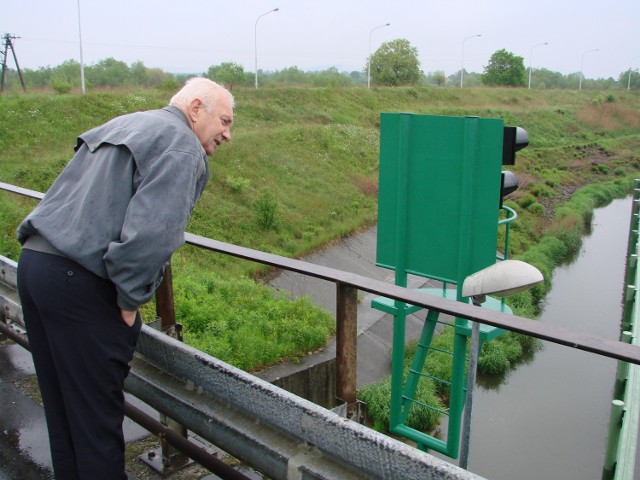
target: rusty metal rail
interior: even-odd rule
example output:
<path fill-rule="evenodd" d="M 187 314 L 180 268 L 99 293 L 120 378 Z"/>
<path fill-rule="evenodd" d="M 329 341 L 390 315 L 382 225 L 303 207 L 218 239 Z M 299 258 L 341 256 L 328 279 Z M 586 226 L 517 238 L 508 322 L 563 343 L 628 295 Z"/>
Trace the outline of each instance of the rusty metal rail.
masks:
<path fill-rule="evenodd" d="M 334 282 L 337 286 L 354 288 L 424 308 L 433 310 L 519 333 L 525 334 L 533 337 L 611 358 L 640 364 L 640 348 L 621 342 L 594 335 L 587 334 L 521 317 L 482 308 L 448 299 L 433 296 L 359 275 L 255 250 L 187 233 L 185 236 L 187 243 L 210 250 L 261 263 L 275 267 Z"/>

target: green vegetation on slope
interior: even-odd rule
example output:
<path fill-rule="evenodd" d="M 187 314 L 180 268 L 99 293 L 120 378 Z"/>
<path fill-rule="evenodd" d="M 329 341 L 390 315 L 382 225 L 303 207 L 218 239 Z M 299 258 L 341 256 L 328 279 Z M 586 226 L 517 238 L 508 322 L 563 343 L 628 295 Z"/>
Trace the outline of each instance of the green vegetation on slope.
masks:
<path fill-rule="evenodd" d="M 520 256 L 539 243 L 544 234 L 569 221 L 570 216 L 556 216 L 556 209 L 580 186 L 612 180 L 624 189 L 640 164 L 640 97 L 632 92 L 615 92 L 615 96 L 592 92 L 540 91 L 509 89 L 432 89 L 428 88 L 360 89 L 263 88 L 234 90 L 237 102 L 233 142 L 222 147 L 212 158 L 212 178 L 191 219 L 187 231 L 251 248 L 296 257 L 375 222 L 377 210 L 379 112 L 408 112 L 444 115 L 469 115 L 504 118 L 507 124 L 523 126 L 530 134 L 531 146 L 519 153 L 515 167 L 522 187 L 512 195 L 508 202 L 520 215 L 511 238 L 512 255 Z M 177 313 L 185 324 L 187 340 L 225 360 L 250 370 L 322 345 L 334 329 L 323 311 L 312 309 L 309 302 L 288 309 L 278 303 L 287 299 L 266 300 L 264 288 L 246 280 L 263 272 L 258 265 L 186 246 L 173 256 Z M 44 192 L 69 159 L 78 134 L 114 116 L 133 111 L 165 106 L 171 93 L 142 91 L 132 92 L 93 93 L 85 96 L 28 95 L 0 97 L 0 181 Z M 3 192 L 0 196 L 0 253 L 16 260 L 20 249 L 14 238 L 17 224 L 35 203 Z M 225 293 L 236 289 L 261 300 L 232 311 Z M 237 352 L 239 333 L 248 331 L 237 320 L 255 310 L 251 340 L 243 343 L 247 353 Z M 269 325 L 275 317 L 257 311 L 259 305 L 285 318 L 281 325 Z M 262 345 L 287 342 L 287 348 L 265 350 Z M 305 322 L 299 320 L 302 307 L 313 312 Z M 206 299 L 195 299 L 193 292 L 206 290 Z"/>

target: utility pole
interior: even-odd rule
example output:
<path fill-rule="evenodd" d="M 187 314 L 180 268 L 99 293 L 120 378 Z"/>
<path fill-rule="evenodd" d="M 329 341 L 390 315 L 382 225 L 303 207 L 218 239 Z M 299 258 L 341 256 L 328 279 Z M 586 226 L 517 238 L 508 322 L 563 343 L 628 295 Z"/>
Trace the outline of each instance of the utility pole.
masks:
<path fill-rule="evenodd" d="M 12 40 L 19 38 L 14 35 L 6 33 L 3 38 L 5 40 L 3 45 L 4 49 L 2 53 L 3 56 L 2 61 L 2 70 L 0 88 L 0 92 L 4 94 L 6 83 L 7 59 L 8 51 L 10 48 L 12 53 L 16 67 L 18 72 L 22 87 L 24 92 L 26 92 L 26 88 L 23 76 L 21 71 L 19 65 L 15 51 Z"/>

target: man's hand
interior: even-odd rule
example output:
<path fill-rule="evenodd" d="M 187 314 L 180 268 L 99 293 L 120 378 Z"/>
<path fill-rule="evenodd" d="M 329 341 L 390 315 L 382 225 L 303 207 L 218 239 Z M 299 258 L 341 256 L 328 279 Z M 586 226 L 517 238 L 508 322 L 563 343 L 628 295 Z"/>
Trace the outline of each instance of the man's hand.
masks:
<path fill-rule="evenodd" d="M 137 311 L 132 311 L 122 310 L 121 308 L 121 316 L 124 322 L 130 327 L 135 323 Z"/>

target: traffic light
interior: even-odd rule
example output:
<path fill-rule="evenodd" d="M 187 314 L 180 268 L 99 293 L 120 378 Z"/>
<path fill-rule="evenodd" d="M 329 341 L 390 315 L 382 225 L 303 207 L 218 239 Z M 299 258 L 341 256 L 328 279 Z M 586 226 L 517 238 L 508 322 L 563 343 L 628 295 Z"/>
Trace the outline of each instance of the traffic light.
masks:
<path fill-rule="evenodd" d="M 517 177 L 513 172 L 509 171 L 502 171 L 501 182 L 501 188 L 500 201 L 499 208 L 502 208 L 503 201 L 504 197 L 518 189 L 519 185 Z"/>
<path fill-rule="evenodd" d="M 529 138 L 527 133 L 522 127 L 504 127 L 503 142 L 503 148 L 502 165 L 515 165 L 515 153 L 520 150 L 528 146 L 529 142 Z M 518 189 L 519 184 L 516 175 L 510 171 L 502 171 L 500 199 L 498 208 L 502 208 L 504 197 Z"/>
<path fill-rule="evenodd" d="M 522 127 L 504 127 L 503 144 L 503 152 L 502 165 L 515 165 L 515 153 L 520 150 L 528 146 L 529 142 L 529 138 L 527 133 Z"/>

